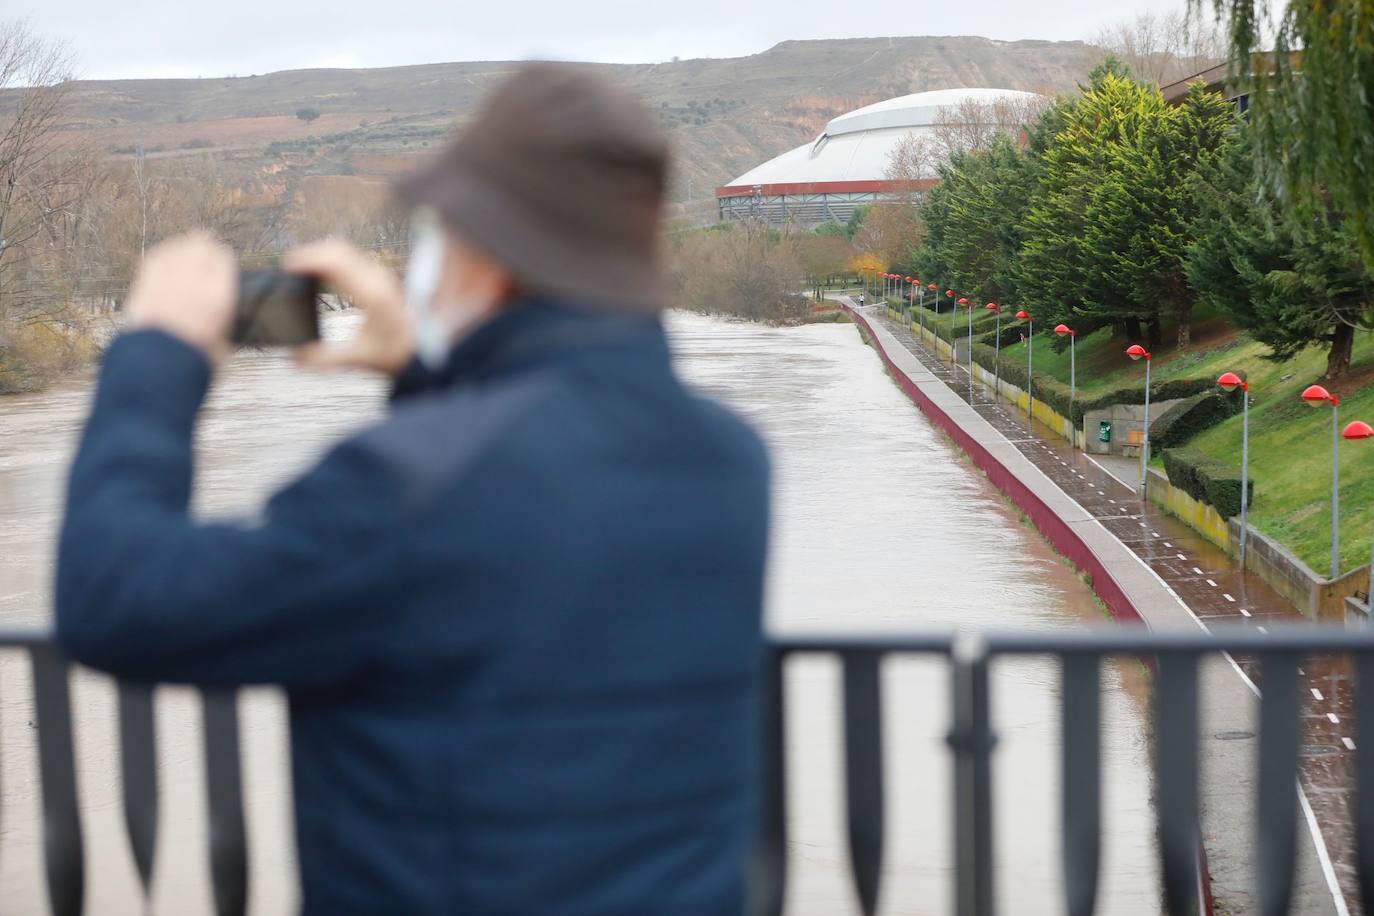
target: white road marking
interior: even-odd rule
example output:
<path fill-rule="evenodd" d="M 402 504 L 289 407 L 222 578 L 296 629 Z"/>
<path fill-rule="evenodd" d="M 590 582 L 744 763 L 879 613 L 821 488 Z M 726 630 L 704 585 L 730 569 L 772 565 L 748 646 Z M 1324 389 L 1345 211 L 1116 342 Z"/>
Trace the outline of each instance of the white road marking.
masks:
<path fill-rule="evenodd" d="M 1353 751 L 1356 749 L 1355 743 L 1351 738 L 1346 736 L 1342 736 L 1342 741 L 1347 749 Z"/>
<path fill-rule="evenodd" d="M 1257 626 L 1257 631 L 1262 634 L 1267 634 L 1267 629 L 1262 626 Z"/>
<path fill-rule="evenodd" d="M 1337 715 L 1333 713 L 1328 713 L 1327 717 L 1331 723 L 1335 724 L 1339 724 L 1339 719 Z"/>
<path fill-rule="evenodd" d="M 1316 700 L 1320 701 L 1324 700 L 1324 697 L 1320 690 L 1316 688 L 1310 688 L 1311 692 L 1313 696 Z"/>
<path fill-rule="evenodd" d="M 1163 545 L 1167 548 L 1173 549 L 1173 545 L 1169 542 L 1166 541 Z"/>
<path fill-rule="evenodd" d="M 1213 580 L 1209 578 L 1205 580 L 1211 587 L 1217 588 L 1218 584 Z"/>
<path fill-rule="evenodd" d="M 1203 571 L 1198 567 L 1194 566 L 1193 569 L 1194 573 L 1198 575 L 1203 575 Z"/>
<path fill-rule="evenodd" d="M 1229 602 L 1235 603 L 1235 598 L 1228 593 L 1223 593 L 1223 597 Z"/>
<path fill-rule="evenodd" d="M 1248 610 L 1244 608 L 1239 608 L 1241 615 L 1248 618 L 1252 615 Z M 1302 674 L 1301 670 L 1299 670 L 1299 674 Z"/>

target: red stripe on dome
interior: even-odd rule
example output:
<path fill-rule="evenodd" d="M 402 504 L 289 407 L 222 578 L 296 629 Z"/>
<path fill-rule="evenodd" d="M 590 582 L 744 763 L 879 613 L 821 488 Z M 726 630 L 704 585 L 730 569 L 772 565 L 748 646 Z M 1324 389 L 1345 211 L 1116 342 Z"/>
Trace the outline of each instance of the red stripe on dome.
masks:
<path fill-rule="evenodd" d="M 923 179 L 912 182 L 882 180 L 806 182 L 726 186 L 716 189 L 716 198 L 753 197 L 756 192 L 762 196 L 773 196 L 848 193 L 881 193 L 908 190 L 925 191 L 938 184 L 938 179 Z"/>

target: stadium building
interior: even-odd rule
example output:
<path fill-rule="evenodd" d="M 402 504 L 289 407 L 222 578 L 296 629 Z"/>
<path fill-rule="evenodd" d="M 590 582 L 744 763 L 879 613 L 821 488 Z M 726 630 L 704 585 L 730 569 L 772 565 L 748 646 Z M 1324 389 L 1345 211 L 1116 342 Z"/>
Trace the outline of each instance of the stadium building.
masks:
<path fill-rule="evenodd" d="M 922 92 L 879 102 L 834 118 L 814 141 L 796 148 L 746 172 L 716 192 L 719 220 L 758 219 L 779 225 L 790 222 L 811 227 L 830 220 L 845 223 L 857 207 L 891 197 L 896 183 L 886 178 L 893 152 L 906 135 L 933 135 L 941 121 L 941 114 L 971 101 L 987 111 L 998 100 L 1032 99 L 1035 94 L 1003 89 L 967 88 Z M 936 182 L 933 173 L 917 182 L 917 190 L 927 189 Z"/>

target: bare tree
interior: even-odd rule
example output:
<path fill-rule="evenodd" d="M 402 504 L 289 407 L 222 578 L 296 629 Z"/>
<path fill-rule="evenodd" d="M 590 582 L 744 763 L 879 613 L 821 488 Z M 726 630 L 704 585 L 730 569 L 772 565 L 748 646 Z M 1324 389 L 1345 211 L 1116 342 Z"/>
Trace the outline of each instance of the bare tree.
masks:
<path fill-rule="evenodd" d="M 13 318 L 16 311 L 25 308 L 30 295 L 15 300 L 16 273 L 34 256 L 33 247 L 53 242 L 52 235 L 72 206 L 79 183 L 73 180 L 78 162 L 59 134 L 71 71 L 65 47 L 37 36 L 22 22 L 0 24 L 0 90 L 6 90 L 6 103 L 0 111 L 0 321 Z"/>
<path fill-rule="evenodd" d="M 1198 13 L 1179 10 L 1166 13 L 1145 12 L 1100 29 L 1092 42 L 1128 65 L 1138 79 L 1162 85 L 1186 78 L 1227 60 L 1227 37 L 1218 24 L 1203 20 Z"/>
<path fill-rule="evenodd" d="M 1052 103 L 1052 99 L 1047 95 L 1036 94 L 1024 96 L 1003 96 L 986 101 L 970 98 L 963 99 L 956 105 L 943 107 L 938 110 L 933 130 L 934 146 L 933 154 L 938 162 L 946 161 L 956 153 L 988 149 L 998 134 L 1006 133 L 1022 141 L 1029 126 L 1035 122 Z"/>

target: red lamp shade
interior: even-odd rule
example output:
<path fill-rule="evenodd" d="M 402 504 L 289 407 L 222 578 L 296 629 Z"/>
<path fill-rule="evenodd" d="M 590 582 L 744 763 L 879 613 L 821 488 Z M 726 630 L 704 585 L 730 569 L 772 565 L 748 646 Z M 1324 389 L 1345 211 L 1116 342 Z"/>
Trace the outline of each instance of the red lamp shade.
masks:
<path fill-rule="evenodd" d="M 1055 333 L 1060 336 L 1069 335 L 1074 335 L 1075 332 L 1065 324 L 1061 323 L 1054 328 Z"/>
<path fill-rule="evenodd" d="M 1323 387 L 1319 385 L 1311 385 L 1302 392 L 1301 398 L 1311 406 L 1316 406 L 1331 401 L 1332 397 L 1328 391 Z"/>
<path fill-rule="evenodd" d="M 1135 344 L 1128 348 L 1125 352 L 1132 360 L 1138 360 L 1143 357 L 1149 359 L 1151 355 L 1141 345 Z"/>
<path fill-rule="evenodd" d="M 905 282 L 910 283 L 917 282 L 919 281 L 914 281 L 912 277 L 911 279 L 909 276 L 905 278 Z"/>
<path fill-rule="evenodd" d="M 937 288 L 936 284 L 932 283 L 930 284 L 929 284 L 927 288 L 931 290 L 936 290 Z"/>
<path fill-rule="evenodd" d="M 1026 320 L 1031 320 L 1032 316 L 1024 309 L 1017 312 L 1015 316 L 1017 319 Z"/>
<path fill-rule="evenodd" d="M 913 282 L 919 285 L 923 282 L 919 279 L 921 278 L 916 278 Z"/>
<path fill-rule="evenodd" d="M 1374 427 L 1363 421 L 1354 421 L 1346 426 L 1343 432 L 1343 438 L 1351 440 L 1356 440 L 1374 438 Z"/>
<path fill-rule="evenodd" d="M 1245 387 L 1246 382 L 1233 372 L 1227 372 L 1218 378 L 1217 383 L 1219 387 L 1228 392 L 1234 391 L 1238 388 Z"/>
<path fill-rule="evenodd" d="M 965 306 L 969 304 L 969 300 L 966 298 L 961 298 L 957 300 L 957 304 Z"/>
<path fill-rule="evenodd" d="M 1000 311 L 1000 307 L 995 303 L 988 302 L 986 306 L 986 309 L 993 312 L 997 312 Z"/>
<path fill-rule="evenodd" d="M 951 289 L 945 291 L 946 296 L 951 297 L 951 298 L 955 296 L 955 292 Z"/>

